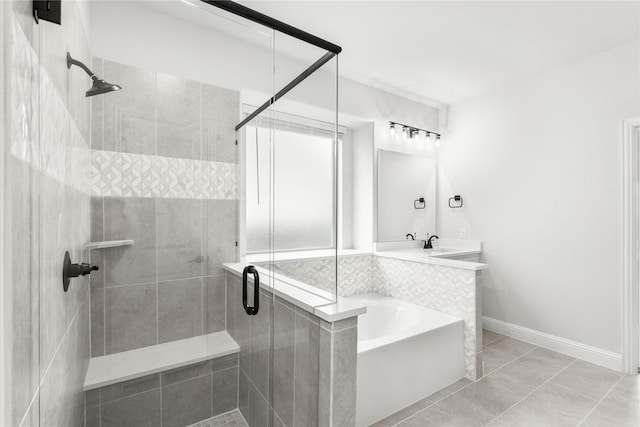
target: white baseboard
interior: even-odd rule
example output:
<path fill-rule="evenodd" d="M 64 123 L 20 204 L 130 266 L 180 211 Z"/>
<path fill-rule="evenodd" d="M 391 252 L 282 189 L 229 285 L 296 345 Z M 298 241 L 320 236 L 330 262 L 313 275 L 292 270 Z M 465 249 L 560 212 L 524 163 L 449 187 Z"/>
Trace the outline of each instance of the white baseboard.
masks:
<path fill-rule="evenodd" d="M 488 317 L 483 316 L 483 328 L 488 330 L 533 344 L 538 346 L 574 357 L 601 366 L 618 371 L 623 372 L 624 370 L 621 354 L 612 352 L 577 342 L 520 326 Z"/>

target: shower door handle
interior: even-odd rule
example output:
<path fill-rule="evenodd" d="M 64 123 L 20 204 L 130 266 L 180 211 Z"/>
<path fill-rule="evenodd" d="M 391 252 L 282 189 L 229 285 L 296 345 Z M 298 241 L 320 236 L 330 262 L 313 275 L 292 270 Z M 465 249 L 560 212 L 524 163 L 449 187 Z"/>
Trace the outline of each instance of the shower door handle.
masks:
<path fill-rule="evenodd" d="M 254 266 L 250 265 L 245 267 L 243 271 L 243 306 L 245 310 L 248 315 L 256 315 L 259 310 L 259 298 L 260 280 L 258 272 Z M 247 302 L 248 276 L 249 273 L 253 274 L 254 280 L 254 297 L 253 306 L 249 306 Z"/>

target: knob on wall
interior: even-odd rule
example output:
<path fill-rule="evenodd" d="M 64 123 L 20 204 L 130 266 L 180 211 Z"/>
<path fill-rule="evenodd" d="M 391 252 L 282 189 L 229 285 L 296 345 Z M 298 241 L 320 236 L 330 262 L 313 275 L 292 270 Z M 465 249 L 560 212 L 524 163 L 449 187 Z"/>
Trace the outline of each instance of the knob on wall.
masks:
<path fill-rule="evenodd" d="M 86 263 L 76 264 L 72 264 L 68 250 L 65 253 L 63 264 L 63 288 L 66 293 L 68 290 L 71 278 L 88 275 L 93 271 L 99 270 L 99 266 L 92 266 Z"/>

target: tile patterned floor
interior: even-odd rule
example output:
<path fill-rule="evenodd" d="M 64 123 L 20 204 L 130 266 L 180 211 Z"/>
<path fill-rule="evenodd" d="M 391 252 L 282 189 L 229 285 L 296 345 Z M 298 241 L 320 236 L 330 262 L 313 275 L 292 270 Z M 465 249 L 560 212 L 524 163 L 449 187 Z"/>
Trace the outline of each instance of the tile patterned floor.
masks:
<path fill-rule="evenodd" d="M 222 414 L 216 416 L 188 426 L 189 427 L 249 427 L 247 423 L 238 409 Z"/>
<path fill-rule="evenodd" d="M 463 379 L 400 411 L 377 423 L 374 427 L 447 426 L 535 427 L 552 426 L 611 427 L 640 427 L 640 376 L 626 375 L 485 330 L 483 334 L 485 370 L 486 376 L 476 383 Z"/>

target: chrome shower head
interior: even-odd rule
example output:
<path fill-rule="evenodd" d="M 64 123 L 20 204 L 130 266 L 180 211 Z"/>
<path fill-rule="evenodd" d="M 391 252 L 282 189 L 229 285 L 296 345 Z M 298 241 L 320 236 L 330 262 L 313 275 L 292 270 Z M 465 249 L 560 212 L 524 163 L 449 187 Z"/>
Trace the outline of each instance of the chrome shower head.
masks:
<path fill-rule="evenodd" d="M 72 58 L 70 54 L 67 51 L 67 67 L 69 70 L 73 64 L 81 68 L 92 78 L 93 82 L 92 86 L 85 94 L 86 98 L 87 97 L 103 94 L 109 92 L 121 90 L 123 88 L 120 86 L 115 84 L 109 83 L 104 80 L 97 77 L 86 65 L 79 61 Z"/>

